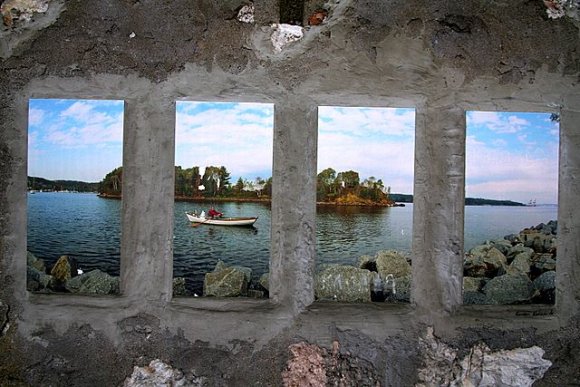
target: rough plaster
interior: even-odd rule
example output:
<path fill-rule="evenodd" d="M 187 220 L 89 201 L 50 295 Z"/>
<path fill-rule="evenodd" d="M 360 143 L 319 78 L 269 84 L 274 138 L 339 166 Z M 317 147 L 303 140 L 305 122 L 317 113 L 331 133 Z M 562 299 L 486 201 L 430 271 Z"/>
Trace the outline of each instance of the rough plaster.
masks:
<path fill-rule="evenodd" d="M 434 326 L 437 335 L 464 352 L 479 339 L 495 350 L 539 345 L 555 365 L 544 377 L 545 385 L 578 382 L 579 351 L 572 345 L 579 340 L 578 318 L 580 297 L 580 232 L 577 178 L 580 166 L 578 129 L 580 98 L 578 29 L 569 20 L 548 20 L 541 2 L 509 1 L 392 1 L 386 2 L 352 1 L 330 2 L 328 22 L 307 29 L 303 39 L 276 54 L 269 43 L 270 23 L 279 22 L 276 1 L 255 2 L 255 24 L 237 23 L 235 16 L 241 2 L 129 1 L 65 2 L 67 12 L 60 12 L 61 2 L 51 2 L 51 23 L 3 29 L 3 36 L 15 37 L 26 27 L 34 32 L 11 42 L 0 63 L 0 159 L 0 300 L 8 309 L 9 330 L 0 338 L 0 383 L 118 385 L 136 365 L 146 365 L 155 357 L 207 379 L 211 385 L 281 385 L 290 344 L 303 340 L 328 348 L 337 340 L 350 365 L 362 364 L 385 385 L 411 385 L 417 381 L 416 371 L 423 360 L 416 344 L 428 326 Z M 270 300 L 171 299 L 173 202 L 174 110 L 176 100 L 247 101 L 275 103 L 275 108 Z M 413 304 L 404 306 L 313 303 L 312 282 L 315 258 L 316 121 L 318 105 L 415 107 L 416 111 L 415 192 L 413 243 Z M 25 292 L 27 113 L 28 98 L 119 98 L 125 100 L 123 215 L 121 297 L 49 296 Z M 558 294 L 556 307 L 461 307 L 463 228 L 465 109 L 562 112 L 559 213 Z M 311 10 L 323 5 L 308 1 L 305 8 Z"/>

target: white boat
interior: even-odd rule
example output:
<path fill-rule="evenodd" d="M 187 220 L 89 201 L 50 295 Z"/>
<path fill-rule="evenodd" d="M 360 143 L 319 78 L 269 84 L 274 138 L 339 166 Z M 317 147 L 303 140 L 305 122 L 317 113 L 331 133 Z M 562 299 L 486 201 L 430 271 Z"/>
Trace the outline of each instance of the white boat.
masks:
<path fill-rule="evenodd" d="M 186 212 L 186 215 L 189 221 L 195 224 L 204 224 L 226 226 L 252 226 L 256 221 L 259 217 L 228 217 L 210 218 L 203 216 L 197 214 L 193 212 Z"/>

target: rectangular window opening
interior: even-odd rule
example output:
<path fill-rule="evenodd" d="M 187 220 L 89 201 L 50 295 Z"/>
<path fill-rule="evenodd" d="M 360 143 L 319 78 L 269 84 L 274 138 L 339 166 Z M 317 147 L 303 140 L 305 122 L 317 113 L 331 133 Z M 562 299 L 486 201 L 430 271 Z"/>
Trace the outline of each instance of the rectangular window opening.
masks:
<path fill-rule="evenodd" d="M 468 111 L 467 115 L 466 166 L 466 198 L 464 236 L 465 258 L 464 263 L 463 304 L 489 304 L 493 305 L 522 304 L 555 304 L 556 255 L 558 191 L 559 115 L 547 113 Z"/>
<path fill-rule="evenodd" d="M 267 103 L 204 102 L 178 101 L 176 105 L 174 262 L 173 296 L 198 297 L 236 297 L 269 298 L 269 277 L 273 136 L 274 105 Z"/>
<path fill-rule="evenodd" d="M 408 303 L 410 299 L 411 279 L 411 245 L 413 214 L 412 201 L 414 170 L 415 108 L 388 108 L 320 106 L 318 110 L 317 215 L 317 268 L 315 278 L 315 299 L 343 302 L 375 302 Z"/>
<path fill-rule="evenodd" d="M 27 274 L 27 290 L 35 292 L 48 293 L 119 294 L 121 200 L 124 102 L 118 100 L 52 99 L 29 99 L 28 117 Z"/>

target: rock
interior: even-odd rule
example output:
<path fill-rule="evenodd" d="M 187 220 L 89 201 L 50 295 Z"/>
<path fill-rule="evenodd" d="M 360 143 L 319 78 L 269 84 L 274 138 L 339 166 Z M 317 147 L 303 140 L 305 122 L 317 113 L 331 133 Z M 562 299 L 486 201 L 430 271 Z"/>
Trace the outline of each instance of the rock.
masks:
<path fill-rule="evenodd" d="M 364 256 L 360 256 L 357 263 L 357 267 L 359 268 L 368 270 L 373 271 L 377 271 L 376 267 L 376 263 L 375 261 L 376 257 L 368 256 L 370 255 L 362 255 Z"/>
<path fill-rule="evenodd" d="M 507 265 L 507 258 L 492 244 L 486 244 L 477 246 L 470 250 L 465 259 L 464 264 L 464 275 L 471 277 L 493 277 L 500 273 L 504 272 Z"/>
<path fill-rule="evenodd" d="M 95 269 L 73 278 L 66 282 L 65 288 L 72 293 L 93 294 L 99 294 L 103 295 L 110 294 L 119 294 L 119 277 L 110 276 L 110 275 L 97 269 Z"/>
<path fill-rule="evenodd" d="M 31 266 L 27 266 L 27 291 L 41 291 L 47 289 L 51 283 L 52 279 L 52 276 L 46 274 L 38 270 Z"/>
<path fill-rule="evenodd" d="M 405 257 L 399 253 L 395 251 L 379 251 L 375 259 L 377 270 L 382 280 L 383 280 L 388 276 L 386 275 L 392 274 L 394 278 L 404 277 L 411 274 L 412 270 L 410 265 Z"/>
<path fill-rule="evenodd" d="M 283 386 L 324 386 L 328 385 L 327 370 L 327 363 L 325 359 L 326 353 L 324 349 L 312 344 L 301 342 L 300 343 L 292 344 L 289 348 L 291 356 L 287 363 L 287 367 L 282 373 Z"/>
<path fill-rule="evenodd" d="M 522 386 L 529 387 L 536 381 L 542 378 L 544 374 L 552 365 L 550 361 L 543 359 L 544 352 L 542 348 L 535 346 L 527 348 L 518 348 L 510 350 L 502 350 L 494 352 L 484 343 L 475 344 L 463 358 L 458 357 L 459 351 L 443 342 L 433 335 L 433 328 L 429 327 L 425 338 L 420 338 L 420 350 L 423 355 L 423 368 L 418 370 L 418 387 L 435 386 L 478 386 L 482 387 L 493 386 L 518 387 Z"/>
<path fill-rule="evenodd" d="M 513 274 L 522 273 L 526 275 L 530 273 L 531 263 L 531 254 L 528 252 L 521 252 L 515 256 L 513 260 L 509 266 L 507 270 L 509 274 Z"/>
<path fill-rule="evenodd" d="M 510 262 L 515 258 L 515 256 L 521 253 L 526 252 L 530 254 L 530 256 L 534 254 L 534 250 L 528 247 L 526 247 L 522 244 L 518 244 L 513 246 L 512 247 L 508 252 L 507 257 Z"/>
<path fill-rule="evenodd" d="M 396 291 L 393 295 L 394 300 L 398 302 L 410 302 L 411 290 L 412 283 L 411 282 L 411 275 L 406 275 L 408 276 L 395 278 L 395 287 Z"/>
<path fill-rule="evenodd" d="M 534 302 L 539 303 L 550 304 L 554 304 L 555 302 L 556 275 L 556 271 L 547 271 L 534 280 L 533 283 L 534 288 L 538 290 L 539 294 L 534 298 Z"/>
<path fill-rule="evenodd" d="M 371 302 L 371 292 L 376 274 L 367 270 L 345 265 L 329 265 L 322 271 L 317 274 L 315 278 L 315 298 L 322 300 L 334 300 L 344 302 Z"/>
<path fill-rule="evenodd" d="M 541 273 L 548 271 L 552 271 L 556 270 L 556 260 L 553 259 L 551 254 L 541 254 L 533 264 L 533 269 Z"/>
<path fill-rule="evenodd" d="M 274 51 L 278 53 L 282 51 L 282 48 L 290 43 L 298 41 L 302 39 L 304 35 L 304 31 L 302 27 L 298 25 L 282 24 L 273 24 L 272 29 L 271 41 L 274 48 Z"/>
<path fill-rule="evenodd" d="M 490 279 L 482 289 L 485 294 L 489 304 L 513 304 L 529 302 L 534 294 L 533 284 L 525 274 L 507 274 Z"/>
<path fill-rule="evenodd" d="M 525 247 L 532 248 L 535 252 L 542 253 L 550 251 L 556 247 L 556 238 L 549 230 L 548 233 L 543 232 L 542 229 L 538 230 L 534 229 L 525 229 L 520 232 L 520 238 L 523 242 Z"/>
<path fill-rule="evenodd" d="M 269 291 L 269 273 L 265 273 L 260 277 L 259 281 L 259 285 L 260 285 L 265 289 L 268 291 Z"/>
<path fill-rule="evenodd" d="M 476 292 L 481 290 L 481 289 L 485 283 L 485 279 L 478 277 L 463 277 L 463 290 L 466 291 L 472 291 Z"/>
<path fill-rule="evenodd" d="M 485 294 L 479 291 L 464 291 L 463 294 L 463 304 L 480 305 L 485 305 L 488 303 L 487 298 Z"/>
<path fill-rule="evenodd" d="M 60 257 L 52 268 L 50 273 L 56 283 L 61 283 L 63 284 L 74 276 L 76 276 L 77 271 L 77 267 L 76 260 L 66 255 Z"/>
<path fill-rule="evenodd" d="M 186 376 L 178 369 L 173 369 L 172 367 L 158 359 L 155 359 L 150 362 L 148 366 L 142 367 L 134 367 L 132 375 L 125 379 L 123 386 L 126 387 L 141 387 L 145 386 L 158 387 L 164 386 L 179 387 L 200 387 L 205 384 L 205 379 L 191 375 Z"/>
<path fill-rule="evenodd" d="M 37 270 L 41 272 L 46 273 L 46 267 L 45 262 L 41 259 L 39 259 L 30 252 L 27 252 L 27 265 L 32 267 Z"/>
<path fill-rule="evenodd" d="M 506 255 L 511 247 L 512 247 L 512 243 L 508 240 L 504 239 L 500 239 L 492 241 L 491 240 L 491 244 L 503 254 Z"/>
<path fill-rule="evenodd" d="M 238 266 L 233 266 L 235 269 L 240 271 L 244 273 L 247 282 L 250 283 L 252 278 L 252 269 L 248 267 Z"/>
<path fill-rule="evenodd" d="M 247 294 L 248 297 L 253 298 L 263 298 L 265 297 L 265 293 L 263 291 L 254 289 L 248 289 Z"/>
<path fill-rule="evenodd" d="M 175 277 L 177 278 L 173 278 L 172 284 L 173 292 L 173 296 L 184 296 L 188 295 L 188 293 L 186 289 L 186 283 L 185 278 L 181 277 Z"/>
<path fill-rule="evenodd" d="M 204 280 L 204 296 L 229 297 L 237 297 L 247 294 L 249 280 L 248 279 L 248 272 L 238 267 L 229 267 L 219 260 L 213 272 L 206 273 Z"/>

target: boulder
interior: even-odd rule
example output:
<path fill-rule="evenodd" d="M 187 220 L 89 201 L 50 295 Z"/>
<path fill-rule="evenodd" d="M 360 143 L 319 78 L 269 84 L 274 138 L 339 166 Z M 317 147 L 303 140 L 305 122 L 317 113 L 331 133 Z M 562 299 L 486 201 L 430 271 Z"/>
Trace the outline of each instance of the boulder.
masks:
<path fill-rule="evenodd" d="M 377 271 L 376 266 L 376 260 L 375 262 L 376 257 L 373 257 L 368 255 L 364 255 L 359 257 L 357 265 L 358 268 L 364 269 L 372 271 Z"/>
<path fill-rule="evenodd" d="M 512 247 L 512 243 L 508 240 L 504 239 L 498 239 L 490 242 L 495 248 L 499 250 L 502 254 L 507 255 L 508 251 Z"/>
<path fill-rule="evenodd" d="M 78 276 L 67 281 L 65 285 L 66 290 L 72 293 L 93 294 L 107 295 L 108 294 L 119 294 L 119 277 L 110 276 L 110 275 L 97 269 L 96 269 Z"/>
<path fill-rule="evenodd" d="M 31 266 L 27 266 L 27 291 L 42 291 L 48 289 L 50 284 L 52 280 L 52 276 L 45 274 L 45 272 L 37 270 L 37 269 Z"/>
<path fill-rule="evenodd" d="M 545 233 L 541 228 L 539 230 L 533 229 L 525 229 L 520 232 L 520 238 L 523 242 L 524 246 L 527 247 L 532 248 L 535 252 L 542 253 L 550 251 L 556 247 L 556 237 L 549 232 Z"/>
<path fill-rule="evenodd" d="M 522 252 L 516 255 L 507 270 L 509 274 L 513 274 L 522 273 L 526 275 L 530 273 L 531 263 L 531 254 L 528 252 Z"/>
<path fill-rule="evenodd" d="M 488 304 L 512 304 L 525 303 L 530 301 L 534 295 L 534 290 L 533 285 L 527 275 L 523 274 L 507 274 L 490 279 L 482 289 L 486 296 Z"/>
<path fill-rule="evenodd" d="M 534 302 L 538 303 L 553 304 L 555 303 L 556 274 L 554 270 L 545 272 L 533 281 L 533 287 L 540 293 L 534 298 Z"/>
<path fill-rule="evenodd" d="M 547 271 L 552 271 L 556 270 L 556 261 L 551 254 L 542 254 L 535 258 L 535 262 L 533 263 L 533 267 L 535 271 L 542 273 L 546 272 Z"/>
<path fill-rule="evenodd" d="M 41 259 L 39 259 L 30 252 L 27 252 L 27 265 L 32 267 L 37 270 L 41 272 L 46 273 L 46 267 L 45 262 Z"/>
<path fill-rule="evenodd" d="M 464 274 L 471 277 L 493 277 L 499 273 L 504 272 L 507 265 L 507 260 L 504 254 L 503 254 L 492 244 L 483 244 L 485 245 L 476 246 L 468 253 L 464 262 Z"/>
<path fill-rule="evenodd" d="M 269 291 L 269 273 L 265 273 L 260 277 L 259 281 L 259 285 L 263 287 L 265 290 Z"/>
<path fill-rule="evenodd" d="M 64 283 L 73 277 L 77 275 L 77 267 L 76 260 L 66 255 L 60 257 L 52 268 L 50 273 L 53 277 L 54 281 L 58 283 Z"/>
<path fill-rule="evenodd" d="M 513 246 L 512 247 L 508 252 L 507 257 L 510 262 L 515 258 L 515 256 L 523 252 L 526 252 L 530 254 L 530 256 L 534 254 L 534 250 L 528 247 L 526 247 L 522 244 L 517 244 Z"/>
<path fill-rule="evenodd" d="M 213 272 L 206 273 L 204 280 L 204 296 L 229 297 L 237 297 L 247 294 L 249 280 L 248 279 L 248 271 L 238 267 L 229 267 L 219 260 Z"/>
<path fill-rule="evenodd" d="M 479 305 L 483 305 L 488 304 L 487 298 L 485 294 L 479 291 L 464 291 L 463 294 L 463 304 Z"/>
<path fill-rule="evenodd" d="M 476 292 L 481 290 L 485 283 L 485 279 L 478 277 L 464 277 L 463 280 L 463 290 L 466 291 L 472 291 Z"/>
<path fill-rule="evenodd" d="M 411 275 L 407 275 L 407 276 L 395 278 L 395 288 L 396 292 L 392 296 L 396 302 L 406 302 L 406 303 L 410 302 L 411 290 L 412 283 L 411 282 Z"/>
<path fill-rule="evenodd" d="M 184 296 L 188 295 L 188 293 L 186 287 L 186 282 L 184 277 L 175 277 L 177 278 L 173 278 L 172 285 L 173 292 L 173 296 Z"/>
<path fill-rule="evenodd" d="M 412 271 L 411 266 L 407 261 L 406 257 L 395 251 L 379 251 L 375 259 L 377 270 L 382 280 L 384 280 L 391 273 L 395 278 L 404 277 L 411 274 Z"/>
<path fill-rule="evenodd" d="M 315 298 L 323 300 L 334 300 L 344 302 L 371 302 L 371 291 L 377 274 L 367 270 L 345 265 L 329 265 L 315 276 Z"/>

